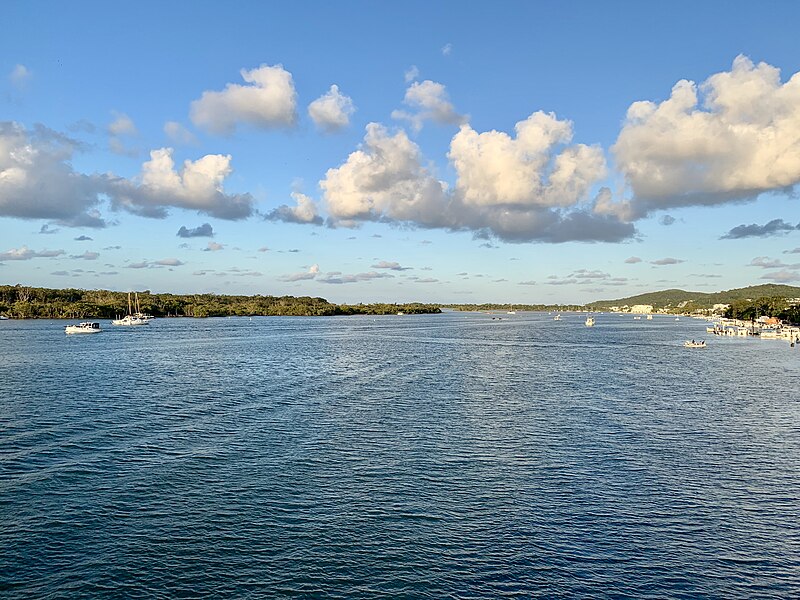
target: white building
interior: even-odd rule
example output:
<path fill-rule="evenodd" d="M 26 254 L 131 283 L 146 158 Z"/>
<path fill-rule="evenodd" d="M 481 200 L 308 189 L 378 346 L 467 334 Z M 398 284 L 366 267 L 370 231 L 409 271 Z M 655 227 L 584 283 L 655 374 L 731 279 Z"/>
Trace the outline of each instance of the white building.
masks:
<path fill-rule="evenodd" d="M 647 314 L 653 312 L 653 305 L 633 305 L 630 309 L 630 313 Z"/>

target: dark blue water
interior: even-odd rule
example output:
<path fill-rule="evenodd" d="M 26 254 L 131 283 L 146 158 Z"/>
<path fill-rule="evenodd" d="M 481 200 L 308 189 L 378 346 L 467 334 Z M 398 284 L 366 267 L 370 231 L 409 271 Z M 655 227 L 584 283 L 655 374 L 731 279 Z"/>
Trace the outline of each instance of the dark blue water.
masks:
<path fill-rule="evenodd" d="M 107 329 L 95 336 L 64 336 L 62 321 L 0 322 L 0 596 L 11 598 L 113 597 L 544 598 L 787 598 L 800 596 L 800 350 L 782 341 L 714 338 L 704 333 L 705 322 L 664 317 L 634 322 L 630 316 L 599 315 L 596 328 L 583 327 L 583 317 L 520 313 L 498 321 L 481 314 L 373 317 L 159 320 L 144 329 Z M 683 349 L 683 339 L 711 337 L 704 350 Z"/>

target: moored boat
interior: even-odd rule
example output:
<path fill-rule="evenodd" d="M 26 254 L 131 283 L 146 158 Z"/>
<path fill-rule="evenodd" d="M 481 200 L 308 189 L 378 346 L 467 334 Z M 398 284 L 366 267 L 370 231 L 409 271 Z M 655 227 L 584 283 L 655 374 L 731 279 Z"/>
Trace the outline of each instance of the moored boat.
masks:
<path fill-rule="evenodd" d="M 585 321 L 585 326 L 589 327 L 593 327 L 595 325 L 595 321 L 594 317 L 588 315 Z"/>
<path fill-rule="evenodd" d="M 92 334 L 101 332 L 100 324 L 96 322 L 83 322 L 77 325 L 69 325 L 65 326 L 65 334 Z"/>

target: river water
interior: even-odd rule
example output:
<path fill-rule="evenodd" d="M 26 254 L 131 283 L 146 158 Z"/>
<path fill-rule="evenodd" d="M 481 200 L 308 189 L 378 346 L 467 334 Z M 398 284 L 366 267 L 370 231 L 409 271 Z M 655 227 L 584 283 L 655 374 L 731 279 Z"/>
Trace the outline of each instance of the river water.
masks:
<path fill-rule="evenodd" d="M 594 329 L 583 326 L 583 315 L 506 314 L 448 313 L 419 316 L 301 318 L 163 319 L 141 328 L 114 328 L 105 321 L 101 335 L 65 336 L 62 321 L 0 321 L 0 594 L 9 598 L 323 597 L 328 598 L 787 598 L 800 596 L 800 353 L 786 341 L 707 337 L 704 321 L 657 316 L 651 321 L 601 314 Z M 707 338 L 708 349 L 685 349 L 683 340 Z"/>

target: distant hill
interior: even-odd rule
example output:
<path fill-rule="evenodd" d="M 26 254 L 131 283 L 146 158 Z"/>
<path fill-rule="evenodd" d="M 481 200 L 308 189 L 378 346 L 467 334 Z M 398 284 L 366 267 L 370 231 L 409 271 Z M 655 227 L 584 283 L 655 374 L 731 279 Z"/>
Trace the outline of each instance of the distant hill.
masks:
<path fill-rule="evenodd" d="M 759 285 L 711 293 L 687 291 L 678 289 L 671 289 L 647 293 L 620 299 L 597 301 L 586 305 L 593 309 L 606 309 L 613 306 L 653 305 L 654 309 L 671 308 L 678 308 L 683 302 L 686 309 L 711 308 L 715 304 L 729 304 L 733 301 L 771 297 L 800 298 L 800 287 L 774 284 Z"/>

